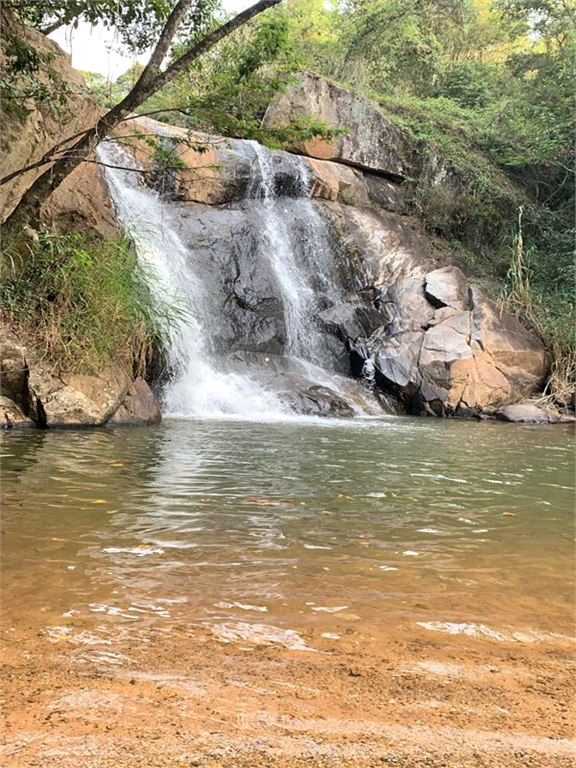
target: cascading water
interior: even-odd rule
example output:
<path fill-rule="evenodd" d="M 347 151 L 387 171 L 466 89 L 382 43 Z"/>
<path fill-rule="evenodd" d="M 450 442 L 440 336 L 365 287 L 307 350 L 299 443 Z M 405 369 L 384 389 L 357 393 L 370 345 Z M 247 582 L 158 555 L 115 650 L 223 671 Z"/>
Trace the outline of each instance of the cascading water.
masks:
<path fill-rule="evenodd" d="M 278 203 L 274 188 L 274 178 L 271 153 L 254 141 L 249 143 L 253 147 L 259 168 L 259 172 L 249 190 L 249 196 L 255 193 L 262 198 L 263 249 L 267 254 L 281 291 L 286 331 L 286 341 L 285 354 L 303 358 L 304 351 L 310 344 L 310 308 L 314 299 L 314 294 L 296 263 L 294 251 L 291 245 L 286 223 Z M 301 185 L 304 192 L 307 188 L 307 179 L 301 174 Z"/>
<path fill-rule="evenodd" d="M 154 192 L 138 185 L 138 174 L 120 167 L 138 169 L 132 156 L 117 145 L 101 145 L 98 151 L 100 159 L 107 164 L 106 174 L 118 216 L 133 238 L 139 259 L 148 277 L 154 300 L 161 310 L 165 307 L 174 309 L 177 319 L 171 331 L 171 344 L 167 354 L 174 377 L 163 393 L 164 412 L 171 416 L 208 416 L 231 414 L 249 417 L 256 413 L 266 415 L 282 415 L 283 409 L 276 397 L 245 376 L 224 372 L 214 364 L 214 354 L 204 325 L 205 298 L 202 283 L 194 273 L 189 257 L 189 253 L 172 223 L 169 209 Z"/>
<path fill-rule="evenodd" d="M 320 311 L 342 300 L 342 289 L 337 282 L 334 255 L 324 223 L 307 195 L 309 183 L 305 166 L 300 157 L 271 151 L 254 142 L 235 142 L 236 151 L 244 154 L 251 171 L 244 198 L 239 203 L 222 206 L 188 206 L 168 201 L 139 182 L 137 167 L 131 155 L 114 144 L 99 148 L 100 159 L 107 164 L 106 174 L 117 213 L 135 243 L 140 262 L 148 275 L 154 299 L 159 307 L 174 306 L 181 314 L 172 331 L 168 358 L 172 375 L 163 392 L 163 412 L 171 417 L 232 415 L 251 418 L 278 418 L 307 410 L 286 389 L 325 388 L 349 405 L 349 416 L 382 413 L 372 393 L 360 388 L 352 392 L 353 382 L 336 373 L 338 355 L 346 354 L 341 344 L 320 329 L 316 320 Z M 278 162 L 289 168 L 283 175 L 289 189 L 278 195 Z"/>

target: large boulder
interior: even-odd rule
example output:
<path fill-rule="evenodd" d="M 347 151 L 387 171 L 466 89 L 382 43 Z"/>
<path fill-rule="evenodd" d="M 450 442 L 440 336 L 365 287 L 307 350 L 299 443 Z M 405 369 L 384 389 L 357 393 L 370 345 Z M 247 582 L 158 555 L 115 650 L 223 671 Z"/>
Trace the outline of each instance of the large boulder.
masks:
<path fill-rule="evenodd" d="M 432 271 L 426 275 L 425 286 L 425 297 L 435 308 L 450 307 L 457 310 L 465 310 L 470 308 L 470 299 L 469 295 L 470 291 L 467 281 L 460 269 L 448 266 Z"/>
<path fill-rule="evenodd" d="M 373 345 L 376 367 L 386 385 L 401 393 L 409 411 L 441 415 L 470 415 L 489 412 L 528 396 L 539 389 L 547 372 L 547 355 L 541 342 L 514 318 L 499 311 L 491 300 L 480 289 L 474 288 L 471 308 L 458 311 L 448 307 L 437 309 L 427 326 L 396 331 L 392 336 L 376 337 Z M 402 293 L 397 283 L 393 288 L 400 311 L 415 303 L 413 292 Z"/>
<path fill-rule="evenodd" d="M 291 84 L 269 105 L 262 123 L 267 127 L 276 127 L 301 118 L 314 118 L 333 128 L 343 129 L 344 133 L 330 141 L 318 138 L 296 143 L 292 149 L 310 157 L 335 161 L 388 176 L 400 181 L 407 173 L 407 144 L 403 133 L 385 118 L 375 105 L 321 77 L 308 72 L 299 73 L 297 81 Z"/>
<path fill-rule="evenodd" d="M 155 424 L 161 421 L 161 414 L 159 403 L 146 382 L 143 378 L 139 377 L 130 384 L 125 397 L 122 403 L 109 420 L 107 424 L 114 425 L 126 425 L 135 426 Z"/>
<path fill-rule="evenodd" d="M 52 427 L 67 427 L 100 426 L 107 422 L 124 401 L 131 382 L 129 375 L 122 366 L 115 364 L 109 366 L 98 374 L 64 373 L 56 375 L 40 364 L 31 364 L 28 383 L 32 407 L 31 414 L 41 426 Z"/>
<path fill-rule="evenodd" d="M 145 381 L 141 377 L 133 381 L 122 365 L 113 364 L 106 367 L 97 374 L 77 373 L 58 373 L 22 344 L 10 330 L 3 328 L 0 337 L 2 383 L 0 426 L 80 427 L 85 426 L 99 426 L 110 421 L 115 424 L 151 424 L 161 421 L 160 407 L 156 398 Z"/>

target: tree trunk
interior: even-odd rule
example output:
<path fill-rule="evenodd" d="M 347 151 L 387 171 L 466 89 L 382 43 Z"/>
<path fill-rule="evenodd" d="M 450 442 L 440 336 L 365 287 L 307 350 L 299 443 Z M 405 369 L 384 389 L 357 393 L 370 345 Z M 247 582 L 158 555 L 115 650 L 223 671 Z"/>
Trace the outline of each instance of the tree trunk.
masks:
<path fill-rule="evenodd" d="M 52 193 L 73 170 L 124 120 L 153 94 L 169 82 L 189 64 L 211 48 L 222 39 L 256 15 L 281 2 L 283 0 L 261 0 L 236 16 L 207 36 L 184 54 L 160 74 L 160 67 L 168 52 L 171 43 L 191 4 L 191 0 L 179 0 L 167 21 L 149 61 L 135 85 L 123 100 L 98 120 L 95 126 L 86 133 L 47 170 L 39 176 L 24 194 L 15 209 L 7 218 L 3 226 L 3 235 L 7 240 L 21 232 L 25 225 L 36 223 L 40 216 L 41 208 Z"/>

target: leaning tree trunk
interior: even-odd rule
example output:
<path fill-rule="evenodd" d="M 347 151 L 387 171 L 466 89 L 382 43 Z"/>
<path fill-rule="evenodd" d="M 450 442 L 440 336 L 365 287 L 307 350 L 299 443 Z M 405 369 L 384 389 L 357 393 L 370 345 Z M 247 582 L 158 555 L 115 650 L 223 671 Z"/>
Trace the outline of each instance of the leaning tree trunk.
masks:
<path fill-rule="evenodd" d="M 83 162 L 110 133 L 138 107 L 175 77 L 189 64 L 254 16 L 281 2 L 281 0 L 260 0 L 205 37 L 169 66 L 164 72 L 160 72 L 160 67 L 166 56 L 176 33 L 191 5 L 191 0 L 179 0 L 169 17 L 149 61 L 137 82 L 127 96 L 107 113 L 71 147 L 62 152 L 62 156 L 50 166 L 48 170 L 41 174 L 24 194 L 15 209 L 7 218 L 3 226 L 3 235 L 7 240 L 21 232 L 25 225 L 36 222 L 39 218 L 42 207 L 51 194 L 74 169 Z"/>

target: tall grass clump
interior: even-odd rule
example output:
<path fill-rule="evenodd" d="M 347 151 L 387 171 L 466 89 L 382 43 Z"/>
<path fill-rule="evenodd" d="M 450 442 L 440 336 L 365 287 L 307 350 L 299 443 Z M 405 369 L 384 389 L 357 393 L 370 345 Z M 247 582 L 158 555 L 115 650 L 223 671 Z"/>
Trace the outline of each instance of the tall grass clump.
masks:
<path fill-rule="evenodd" d="M 112 362 L 124 363 L 135 375 L 143 375 L 153 350 L 162 346 L 168 337 L 172 321 L 171 310 L 159 310 L 153 305 L 144 274 L 127 239 L 103 240 L 94 236 L 75 234 L 58 235 L 42 233 L 32 240 L 13 243 L 3 250 L 1 264 L 2 290 L 2 320 L 48 365 L 56 371 L 97 372 Z"/>
<path fill-rule="evenodd" d="M 525 248 L 522 227 L 522 218 L 523 210 L 521 206 L 518 210 L 517 232 L 513 240 L 511 262 L 503 285 L 499 303 L 502 308 L 515 314 L 538 333 L 549 352 L 551 357 L 550 374 L 541 399 L 541 403 L 565 407 L 573 404 L 575 381 L 576 351 L 576 312 L 574 304 L 574 282 L 566 281 L 554 290 L 546 290 L 534 280 L 533 264 L 535 260 L 534 248 Z"/>

